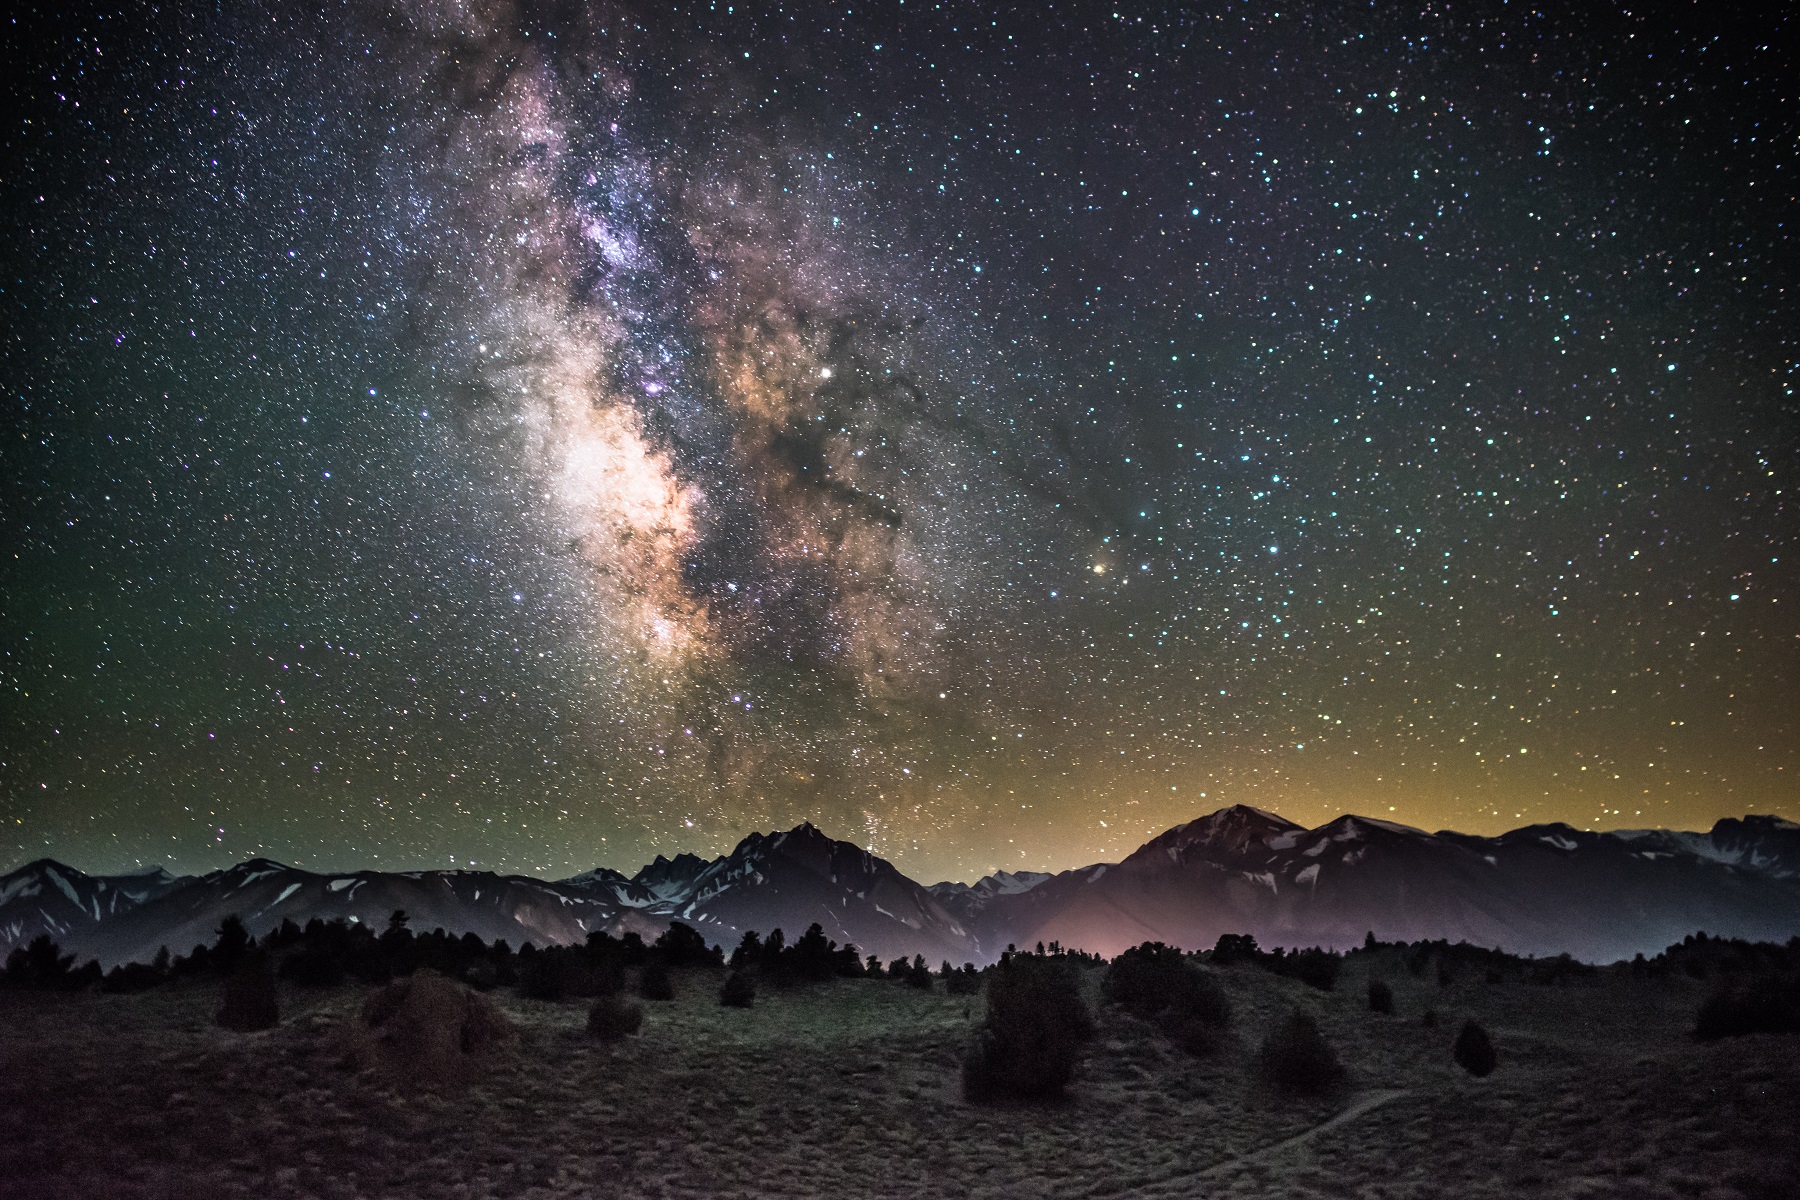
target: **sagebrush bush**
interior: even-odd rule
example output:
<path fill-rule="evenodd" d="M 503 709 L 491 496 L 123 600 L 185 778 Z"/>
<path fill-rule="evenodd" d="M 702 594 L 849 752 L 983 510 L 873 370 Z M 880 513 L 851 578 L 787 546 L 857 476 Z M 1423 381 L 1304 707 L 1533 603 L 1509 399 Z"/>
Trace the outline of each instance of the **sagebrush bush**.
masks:
<path fill-rule="evenodd" d="M 646 1000 L 662 1002 L 671 1001 L 675 998 L 673 979 L 667 966 L 660 961 L 651 961 L 642 968 L 638 980 L 637 990 L 639 995 Z"/>
<path fill-rule="evenodd" d="M 1391 987 L 1384 981 L 1372 978 L 1368 984 L 1368 1000 L 1369 1008 L 1372 1012 L 1391 1015 L 1394 1011 L 1394 999 Z"/>
<path fill-rule="evenodd" d="M 1319 990 L 1330 991 L 1334 989 L 1342 964 L 1341 956 L 1326 950 L 1315 948 L 1295 952 L 1287 956 L 1285 973 Z"/>
<path fill-rule="evenodd" d="M 512 1036 L 510 1024 L 493 1003 L 428 967 L 368 993 L 358 1019 L 342 1031 L 351 1064 L 379 1071 L 397 1086 L 407 1090 L 458 1088 L 478 1074 L 490 1050 Z"/>
<path fill-rule="evenodd" d="M 215 1016 L 216 1023 L 223 1027 L 239 1031 L 255 1031 L 272 1027 L 280 1020 L 274 980 L 266 954 L 259 952 L 245 952 L 238 959 L 235 967 L 222 986 L 220 1007 Z"/>
<path fill-rule="evenodd" d="M 587 1020 L 587 1031 L 591 1035 L 608 1041 L 637 1033 L 643 1022 L 642 1008 L 614 994 L 600 996 L 589 1009 Z"/>
<path fill-rule="evenodd" d="M 1765 975 L 1724 980 L 1703 1002 L 1697 1013 L 1695 1036 L 1702 1040 L 1759 1033 L 1800 1033 L 1800 973 L 1788 975 Z"/>
<path fill-rule="evenodd" d="M 1295 1010 L 1264 1039 L 1258 1055 L 1258 1070 L 1264 1082 L 1280 1092 L 1295 1095 L 1318 1095 L 1334 1089 L 1345 1080 L 1346 1072 L 1333 1049 L 1320 1032 L 1314 1018 L 1301 1011 Z"/>
<path fill-rule="evenodd" d="M 755 982 L 748 972 L 743 970 L 733 970 L 727 976 L 720 990 L 720 1002 L 722 1006 L 746 1009 L 753 1007 L 756 994 Z"/>
<path fill-rule="evenodd" d="M 1094 1035 L 1093 1019 L 1081 995 L 1079 974 L 1062 959 L 1010 954 L 988 973 L 986 1017 L 965 1059 L 962 1078 L 965 1095 L 977 1100 L 1003 1096 L 1022 1098 L 1048 1098 L 1060 1095 L 1072 1077 L 1081 1046 Z"/>
<path fill-rule="evenodd" d="M 1473 1020 L 1467 1020 L 1461 1029 L 1454 1043 L 1453 1052 L 1454 1060 L 1469 1073 L 1477 1077 L 1484 1077 L 1492 1072 L 1497 1064 L 1497 1055 L 1491 1040 L 1485 1030 Z"/>

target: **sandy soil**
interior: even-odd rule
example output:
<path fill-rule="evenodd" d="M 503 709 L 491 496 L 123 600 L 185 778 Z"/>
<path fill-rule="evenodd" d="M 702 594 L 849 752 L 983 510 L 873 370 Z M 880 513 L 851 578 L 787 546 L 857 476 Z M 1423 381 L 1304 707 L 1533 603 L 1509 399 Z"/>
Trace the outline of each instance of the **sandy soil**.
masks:
<path fill-rule="evenodd" d="M 491 993 L 520 1031 L 472 1086 L 451 1095 L 405 1095 L 342 1066 L 337 1027 L 356 1013 L 364 990 L 283 991 L 283 1024 L 265 1033 L 234 1034 L 212 1026 L 215 985 L 183 982 L 137 996 L 0 994 L 0 1195 L 56 1197 L 643 1197 L 788 1196 L 1070 1197 L 1283 1196 L 1308 1197 L 1569 1196 L 1769 1198 L 1800 1193 L 1800 1038 L 1754 1037 L 1701 1046 L 1684 1036 L 1706 985 L 1687 978 L 1563 987 L 1416 980 L 1383 956 L 1354 955 L 1332 994 L 1247 968 L 1221 972 L 1239 1014 L 1230 1044 L 1204 1060 L 1174 1050 L 1150 1029 L 1107 1008 L 1067 1102 L 1046 1106 L 969 1106 L 958 1095 L 957 1061 L 981 1000 L 919 992 L 888 981 L 851 981 L 762 995 L 750 1012 L 719 1007 L 716 974 L 680 974 L 676 1002 L 647 1005 L 643 1033 L 609 1045 L 586 1036 L 584 1004 L 547 1004 Z M 1344 1094 L 1299 1104 L 1267 1094 L 1250 1079 L 1249 1062 L 1259 1035 L 1293 1004 L 1311 1008 L 1352 1072 Z M 1502 1055 L 1498 1072 L 1476 1081 L 1451 1062 L 1450 1042 L 1467 1015 L 1487 1025 Z M 1371 968 L 1395 986 L 1397 1015 L 1368 1013 L 1364 983 Z M 1427 1006 L 1441 1014 L 1435 1029 L 1420 1023 Z"/>

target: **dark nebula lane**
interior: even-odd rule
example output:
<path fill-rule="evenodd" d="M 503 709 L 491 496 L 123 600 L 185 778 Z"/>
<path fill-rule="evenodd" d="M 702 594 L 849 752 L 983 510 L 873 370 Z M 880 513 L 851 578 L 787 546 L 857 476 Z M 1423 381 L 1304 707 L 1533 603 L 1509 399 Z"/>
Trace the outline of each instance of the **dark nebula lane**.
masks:
<path fill-rule="evenodd" d="M 8 33 L 0 530 L 0 868 L 50 854 L 90 871 L 212 868 L 256 854 L 317 868 L 466 865 L 551 874 L 729 849 L 745 832 L 812 821 L 926 879 L 1075 865 L 1125 854 L 1165 827 L 1240 802 L 1316 826 L 1343 811 L 1485 834 L 1548 819 L 1594 828 L 1694 827 L 1754 810 L 1798 818 L 1796 517 L 1796 68 L 1784 16 L 1751 25 L 1719 10 L 1215 8 L 437 3 L 23 8 Z"/>

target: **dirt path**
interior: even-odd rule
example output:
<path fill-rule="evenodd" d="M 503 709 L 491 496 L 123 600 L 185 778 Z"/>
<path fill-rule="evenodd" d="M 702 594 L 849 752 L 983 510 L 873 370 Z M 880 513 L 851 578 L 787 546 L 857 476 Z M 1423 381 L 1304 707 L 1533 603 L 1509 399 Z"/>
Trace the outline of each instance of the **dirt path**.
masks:
<path fill-rule="evenodd" d="M 1195 1194 L 1189 1190 L 1193 1184 L 1222 1176 L 1257 1161 L 1276 1157 L 1305 1144 L 1323 1133 L 1336 1129 L 1410 1093 L 1410 1089 L 1381 1089 L 1361 1093 L 1345 1108 L 1324 1121 L 1299 1133 L 1272 1144 L 1199 1170 L 1172 1175 L 1153 1182 L 1115 1189 L 1101 1189 L 1085 1193 L 1088 1197 L 1115 1196 L 1138 1198 Z"/>

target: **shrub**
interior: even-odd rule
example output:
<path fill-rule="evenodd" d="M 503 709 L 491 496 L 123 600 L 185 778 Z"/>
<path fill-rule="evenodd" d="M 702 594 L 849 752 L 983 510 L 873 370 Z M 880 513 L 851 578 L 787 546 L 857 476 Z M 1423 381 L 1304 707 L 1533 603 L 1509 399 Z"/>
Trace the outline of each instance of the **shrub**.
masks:
<path fill-rule="evenodd" d="M 409 1089 L 450 1088 L 469 1081 L 487 1050 L 511 1034 L 507 1020 L 491 1002 L 428 968 L 372 991 L 365 1001 L 360 1020 L 344 1031 L 351 1064 L 380 1070 L 394 1082 Z"/>
<path fill-rule="evenodd" d="M 270 1028 L 278 1022 L 279 1014 L 274 981 L 267 955 L 261 952 L 244 952 L 239 956 L 236 967 L 226 980 L 221 990 L 221 1004 L 215 1016 L 216 1023 L 225 1028 L 246 1032 Z"/>
<path fill-rule="evenodd" d="M 1231 1017 L 1230 1002 L 1214 981 L 1190 963 L 1180 950 L 1157 943 L 1145 943 L 1115 957 L 1102 986 L 1108 999 L 1143 1019 L 1155 1021 L 1173 1040 L 1194 1054 L 1213 1050 Z"/>
<path fill-rule="evenodd" d="M 637 993 L 644 999 L 653 1001 L 664 1002 L 674 1000 L 675 994 L 672 977 L 668 967 L 659 961 L 651 961 L 641 969 L 637 984 Z"/>
<path fill-rule="evenodd" d="M 1368 1003 L 1371 1012 L 1391 1015 L 1394 1011 L 1394 999 L 1391 987 L 1384 981 L 1377 979 L 1371 979 L 1368 984 Z"/>
<path fill-rule="evenodd" d="M 1318 1095 L 1332 1090 L 1344 1081 L 1346 1073 L 1335 1052 L 1322 1035 L 1312 1017 L 1301 1011 L 1295 1010 L 1264 1039 L 1258 1055 L 1258 1069 L 1263 1080 L 1277 1091 L 1294 1095 Z"/>
<path fill-rule="evenodd" d="M 1456 1062 L 1473 1076 L 1484 1077 L 1492 1072 L 1498 1063 L 1494 1046 L 1485 1030 L 1473 1020 L 1465 1021 L 1454 1043 L 1453 1056 Z"/>
<path fill-rule="evenodd" d="M 1764 975 L 1725 981 L 1702 1003 L 1697 1015 L 1695 1035 L 1701 1041 L 1757 1033 L 1800 1033 L 1800 974 L 1786 976 Z"/>
<path fill-rule="evenodd" d="M 708 945 L 702 934 L 680 921 L 672 921 L 668 928 L 654 943 L 653 948 L 670 967 L 723 966 L 723 952 Z"/>
<path fill-rule="evenodd" d="M 1222 966 L 1240 962 L 1256 963 L 1261 953 L 1253 936 L 1245 934 L 1224 934 L 1219 938 L 1212 953 L 1212 960 L 1214 964 Z"/>
<path fill-rule="evenodd" d="M 605 995 L 595 1001 L 589 1010 L 587 1020 L 587 1030 L 590 1035 L 607 1040 L 613 1040 L 638 1032 L 642 1024 L 643 1014 L 641 1007 L 627 1001 L 616 995 Z"/>
<path fill-rule="evenodd" d="M 751 1008 L 755 1000 L 756 990 L 754 981 L 746 971 L 736 970 L 728 974 L 720 991 L 720 1002 L 722 1006 L 745 1009 Z"/>
<path fill-rule="evenodd" d="M 998 1097 L 1045 1098 L 1060 1095 L 1072 1077 L 1080 1047 L 1094 1035 L 1093 1019 L 1080 993 L 1079 976 L 1062 959 L 1008 954 L 989 974 L 986 1017 L 965 1059 L 962 1076 L 965 1095 L 976 1100 Z"/>
<path fill-rule="evenodd" d="M 967 963 L 959 970 L 953 971 L 945 977 L 946 993 L 953 995 L 973 995 L 981 992 L 982 980 L 981 975 L 972 964 Z"/>
<path fill-rule="evenodd" d="M 1439 1014 L 1435 1008 L 1427 1008 L 1420 1014 L 1420 1025 L 1426 1028 L 1436 1028 L 1439 1022 Z"/>
<path fill-rule="evenodd" d="M 1319 990 L 1332 991 L 1341 969 L 1341 959 L 1339 955 L 1322 949 L 1315 948 L 1296 952 L 1287 956 L 1286 973 Z"/>
<path fill-rule="evenodd" d="M 145 991 L 163 982 L 166 973 L 141 963 L 134 962 L 116 966 L 102 980 L 101 990 L 108 993 L 123 994 Z"/>

